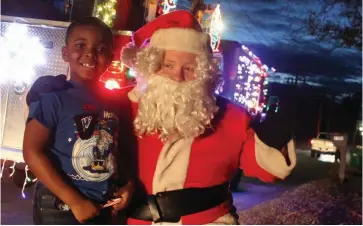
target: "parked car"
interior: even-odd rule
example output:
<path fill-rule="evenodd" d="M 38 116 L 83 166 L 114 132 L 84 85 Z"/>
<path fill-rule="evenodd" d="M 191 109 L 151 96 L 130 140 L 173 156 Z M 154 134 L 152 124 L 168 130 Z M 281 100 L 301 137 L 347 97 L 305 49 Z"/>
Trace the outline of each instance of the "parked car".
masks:
<path fill-rule="evenodd" d="M 320 157 L 321 154 L 333 155 L 335 156 L 335 160 L 338 160 L 340 157 L 340 153 L 337 147 L 334 143 L 333 141 L 333 137 L 328 133 L 321 132 L 316 138 L 315 138 L 310 141 L 311 147 L 311 157 Z"/>

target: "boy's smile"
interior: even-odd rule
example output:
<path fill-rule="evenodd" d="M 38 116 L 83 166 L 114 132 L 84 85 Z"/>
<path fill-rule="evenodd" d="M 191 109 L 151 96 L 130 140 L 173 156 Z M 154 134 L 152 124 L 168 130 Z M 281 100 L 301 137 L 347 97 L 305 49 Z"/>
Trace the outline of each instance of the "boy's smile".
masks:
<path fill-rule="evenodd" d="M 95 65 L 93 64 L 85 63 L 81 63 L 81 65 L 87 68 L 93 69 L 94 67 L 95 69 Z"/>
<path fill-rule="evenodd" d="M 70 35 L 67 44 L 62 51 L 62 55 L 65 61 L 69 63 L 72 81 L 73 80 L 80 82 L 89 82 L 98 81 L 99 77 L 104 73 L 110 64 L 112 60 L 112 43 L 107 43 L 107 41 L 103 34 L 96 27 L 87 25 L 83 25 L 75 28 Z"/>

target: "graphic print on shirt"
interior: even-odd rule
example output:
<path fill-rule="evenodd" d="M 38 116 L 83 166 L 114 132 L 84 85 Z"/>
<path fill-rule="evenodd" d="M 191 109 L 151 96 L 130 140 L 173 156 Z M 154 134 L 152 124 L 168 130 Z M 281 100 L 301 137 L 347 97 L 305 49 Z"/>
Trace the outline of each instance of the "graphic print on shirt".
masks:
<path fill-rule="evenodd" d="M 88 113 L 79 115 L 74 117 L 77 127 L 78 137 L 73 147 L 72 156 L 72 165 L 79 176 L 69 175 L 74 179 L 79 179 L 89 181 L 98 182 L 106 180 L 112 175 L 115 170 L 115 161 L 113 153 L 117 147 L 118 125 L 118 120 L 117 115 L 111 112 L 103 111 L 101 115 L 99 116 L 95 114 Z"/>

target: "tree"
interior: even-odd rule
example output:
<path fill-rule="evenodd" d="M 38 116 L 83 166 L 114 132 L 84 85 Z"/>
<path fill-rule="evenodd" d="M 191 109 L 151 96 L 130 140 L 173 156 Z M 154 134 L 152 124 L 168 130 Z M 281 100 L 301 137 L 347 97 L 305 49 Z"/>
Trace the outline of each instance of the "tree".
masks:
<path fill-rule="evenodd" d="M 315 38 L 319 41 L 327 41 L 333 43 L 334 48 L 346 47 L 350 48 L 354 48 L 360 51 L 362 50 L 362 4 L 361 0 L 317 0 L 316 3 L 318 7 L 315 6 L 307 10 L 307 17 L 303 20 L 304 22 L 302 26 L 294 30 L 295 36 L 298 32 L 301 36 L 301 31 L 305 31 L 309 35 Z"/>

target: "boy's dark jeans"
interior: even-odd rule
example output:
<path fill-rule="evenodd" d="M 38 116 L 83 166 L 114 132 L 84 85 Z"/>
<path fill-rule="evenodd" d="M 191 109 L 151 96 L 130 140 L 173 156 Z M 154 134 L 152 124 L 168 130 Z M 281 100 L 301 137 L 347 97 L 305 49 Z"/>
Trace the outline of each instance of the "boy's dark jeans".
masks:
<path fill-rule="evenodd" d="M 78 225 L 80 224 L 76 219 L 70 209 L 66 210 L 63 210 L 58 207 L 64 203 L 56 197 L 50 190 L 42 186 L 37 185 L 36 188 L 33 203 L 33 220 L 34 224 L 41 225 Z M 110 208 L 106 208 L 101 210 L 100 215 L 92 219 L 88 220 L 85 224 L 96 225 L 104 225 L 111 224 L 112 220 L 111 212 Z"/>

